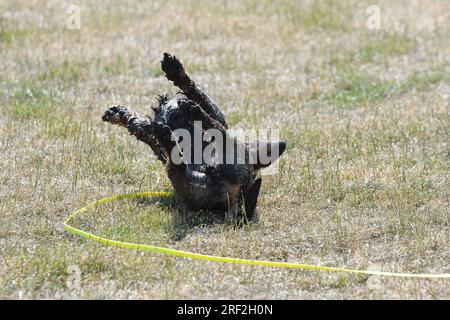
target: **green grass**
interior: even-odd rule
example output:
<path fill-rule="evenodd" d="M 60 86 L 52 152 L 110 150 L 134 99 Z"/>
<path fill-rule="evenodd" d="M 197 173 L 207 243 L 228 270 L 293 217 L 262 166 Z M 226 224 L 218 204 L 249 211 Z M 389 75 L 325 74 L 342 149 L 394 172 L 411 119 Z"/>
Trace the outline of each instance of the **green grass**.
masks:
<path fill-rule="evenodd" d="M 36 36 L 36 33 L 31 29 L 15 29 L 11 30 L 6 28 L 1 27 L 1 19 L 0 21 L 0 44 L 22 43 L 26 40 Z"/>
<path fill-rule="evenodd" d="M 353 54 L 353 61 L 357 60 L 361 63 L 364 63 L 372 61 L 379 56 L 383 57 L 388 56 L 394 56 L 403 55 L 408 53 L 414 50 L 416 46 L 415 40 L 403 34 L 393 33 L 385 33 L 381 32 L 380 34 L 376 33 L 373 37 L 369 38 L 368 44 L 367 44 L 358 50 L 357 53 Z"/>
<path fill-rule="evenodd" d="M 309 32 L 327 32 L 331 33 L 338 32 L 345 32 L 350 29 L 349 22 L 349 11 L 337 1 L 329 1 L 313 2 L 308 6 L 303 6 L 299 3 L 288 1 L 281 1 L 281 3 L 277 4 L 274 9 L 279 15 L 286 19 L 286 22 Z"/>
<path fill-rule="evenodd" d="M 398 33 L 390 33 L 381 31 L 371 33 L 367 31 L 363 38 L 363 44 L 347 53 L 338 52 L 334 53 L 330 63 L 338 68 L 349 68 L 356 67 L 362 64 L 383 62 L 386 58 L 400 56 L 413 52 L 416 47 L 416 43 L 414 39 L 407 35 Z"/>
<path fill-rule="evenodd" d="M 56 108 L 56 100 L 53 92 L 47 90 L 39 87 L 27 86 L 25 83 L 24 86 L 20 87 L 14 94 L 11 99 L 11 103 L 15 116 L 20 119 L 37 119 L 46 118 L 52 115 Z"/>
<path fill-rule="evenodd" d="M 364 76 L 358 76 L 354 78 L 342 80 L 340 80 L 336 83 L 334 92 L 329 94 L 328 99 L 330 103 L 339 107 L 356 106 L 387 99 L 389 95 L 395 87 L 394 81 L 382 81 L 375 78 Z"/>
<path fill-rule="evenodd" d="M 200 6 L 194 1 L 127 1 L 88 2 L 83 5 L 81 30 L 66 30 L 64 4 L 36 4 L 31 11 L 24 2 L 0 4 L 0 12 L 11 12 L 0 19 L 0 154 L 0 298 L 41 299 L 45 298 L 106 299 L 204 298 L 269 299 L 449 299 L 450 287 L 447 280 L 411 280 L 310 271 L 277 269 L 212 263 L 107 247 L 70 235 L 62 229 L 62 221 L 72 211 L 96 199 L 114 194 L 151 190 L 172 190 L 164 168 L 146 146 L 127 134 L 126 130 L 104 124 L 100 118 L 107 105 L 121 103 L 143 114 L 151 114 L 149 107 L 158 94 L 178 91 L 161 74 L 159 62 L 164 51 L 176 53 L 193 77 L 222 109 L 231 127 L 258 129 L 277 128 L 288 145 L 276 175 L 264 176 L 258 207 L 259 221 L 237 230 L 219 215 L 188 211 L 173 199 L 154 201 L 124 201 L 102 206 L 73 221 L 79 227 L 117 240 L 140 242 L 213 255 L 403 272 L 449 273 L 449 170 L 448 63 L 445 59 L 449 36 L 445 1 L 413 2 L 414 10 L 404 10 L 404 3 L 395 1 L 380 4 L 383 20 L 380 32 L 365 29 L 365 7 L 372 3 L 351 0 L 343 1 L 209 1 Z M 71 265 L 80 268 L 81 288 L 68 286 Z M 397 32 L 396 22 L 404 23 L 406 32 Z"/>
<path fill-rule="evenodd" d="M 423 71 L 415 71 L 407 78 L 405 82 L 401 84 L 400 90 L 405 91 L 412 90 L 410 89 L 421 91 L 425 91 L 436 86 L 440 83 L 444 81 L 447 83 L 450 83 L 450 79 L 448 75 L 445 70 L 444 66 L 441 68 L 435 68 Z"/>

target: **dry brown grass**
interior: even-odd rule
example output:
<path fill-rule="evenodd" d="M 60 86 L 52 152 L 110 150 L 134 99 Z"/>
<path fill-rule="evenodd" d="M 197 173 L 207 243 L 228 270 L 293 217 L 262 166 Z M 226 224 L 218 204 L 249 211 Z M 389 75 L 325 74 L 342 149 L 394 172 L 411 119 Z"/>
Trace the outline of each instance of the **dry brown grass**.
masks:
<path fill-rule="evenodd" d="M 410 280 L 231 265 L 188 260 L 106 247 L 71 236 L 62 230 L 62 222 L 69 212 L 99 197 L 123 192 L 170 189 L 164 170 L 145 146 L 100 121 L 100 116 L 107 105 L 120 102 L 145 114 L 157 94 L 175 90 L 161 75 L 158 62 L 164 50 L 180 56 L 195 80 L 217 101 L 234 127 L 278 127 L 289 145 L 278 174 L 264 178 L 259 207 L 260 221 L 239 230 L 194 213 L 176 214 L 176 210 L 153 204 L 121 203 L 114 207 L 114 220 L 107 208 L 79 223 L 120 240 L 137 240 L 211 254 L 390 271 L 450 273 L 449 208 L 449 59 L 450 13 L 448 1 L 380 1 L 383 31 L 368 31 L 365 25 L 367 1 L 276 1 L 211 1 L 198 5 L 198 1 L 109 1 L 81 1 L 81 30 L 66 29 L 66 9 L 71 2 L 51 1 L 0 1 L 0 169 L 0 298 L 280 298 L 285 299 L 450 298 L 449 280 Z M 81 269 L 81 289 L 67 288 L 67 268 L 75 264 Z"/>

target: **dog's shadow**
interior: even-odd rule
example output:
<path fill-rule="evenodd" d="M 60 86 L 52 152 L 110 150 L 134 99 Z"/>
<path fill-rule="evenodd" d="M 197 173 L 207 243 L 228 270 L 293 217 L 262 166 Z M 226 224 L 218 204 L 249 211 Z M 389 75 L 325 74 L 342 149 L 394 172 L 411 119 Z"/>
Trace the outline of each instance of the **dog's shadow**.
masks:
<path fill-rule="evenodd" d="M 173 234 L 170 240 L 179 241 L 185 238 L 190 233 L 201 228 L 211 228 L 215 226 L 228 224 L 225 213 L 218 211 L 207 211 L 203 210 L 197 211 L 188 209 L 175 195 L 173 195 L 166 197 L 159 197 L 145 198 L 138 200 L 141 205 L 157 205 L 167 210 L 164 211 L 170 212 L 172 222 Z"/>

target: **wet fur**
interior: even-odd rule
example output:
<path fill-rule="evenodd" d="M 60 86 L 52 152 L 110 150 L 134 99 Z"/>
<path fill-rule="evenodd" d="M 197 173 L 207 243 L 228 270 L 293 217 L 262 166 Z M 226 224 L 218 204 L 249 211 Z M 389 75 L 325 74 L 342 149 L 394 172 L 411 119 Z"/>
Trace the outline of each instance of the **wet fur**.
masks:
<path fill-rule="evenodd" d="M 160 161 L 165 163 L 168 176 L 175 190 L 176 195 L 191 209 L 221 210 L 226 212 L 237 223 L 245 223 L 252 219 L 254 214 L 262 180 L 256 177 L 258 170 L 266 165 L 250 164 L 249 158 L 256 156 L 258 148 L 264 147 L 269 150 L 274 147 L 279 148 L 279 156 L 284 152 L 285 142 L 265 142 L 241 143 L 235 138 L 227 134 L 228 126 L 222 113 L 218 107 L 194 81 L 187 75 L 182 64 L 175 56 L 165 53 L 161 65 L 166 77 L 181 89 L 181 93 L 171 98 L 167 96 L 158 96 L 158 106 L 152 108 L 155 114 L 153 119 L 141 117 L 137 114 L 122 106 L 113 106 L 107 109 L 102 118 L 105 121 L 125 127 L 139 140 L 149 145 Z M 192 164 L 188 163 L 174 164 L 171 158 L 172 148 L 179 148 L 173 133 L 176 129 L 184 128 L 190 132 L 192 139 L 194 138 L 194 121 L 201 121 L 204 130 L 213 128 L 219 130 L 225 139 L 231 139 L 234 147 L 242 150 L 246 160 L 244 164 Z M 183 150 L 183 153 L 190 153 L 193 160 L 194 150 Z M 219 151 L 225 155 L 227 151 L 224 142 L 224 149 Z M 210 142 L 204 141 L 203 148 Z"/>

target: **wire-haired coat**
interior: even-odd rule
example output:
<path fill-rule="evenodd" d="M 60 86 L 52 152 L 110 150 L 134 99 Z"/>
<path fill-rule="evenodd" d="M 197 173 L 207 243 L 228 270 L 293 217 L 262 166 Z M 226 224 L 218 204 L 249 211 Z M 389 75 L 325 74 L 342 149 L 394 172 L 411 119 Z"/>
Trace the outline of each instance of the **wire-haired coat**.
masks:
<path fill-rule="evenodd" d="M 175 56 L 165 53 L 161 62 L 161 67 L 168 80 L 172 81 L 181 91 L 182 95 L 177 95 L 171 99 L 166 96 L 158 96 L 159 105 L 153 108 L 155 115 L 153 119 L 141 117 L 137 114 L 120 105 L 107 108 L 101 120 L 123 126 L 139 140 L 149 145 L 160 161 L 166 164 L 168 176 L 175 190 L 176 195 L 191 209 L 201 209 L 226 211 L 238 223 L 247 222 L 253 217 L 262 180 L 256 177 L 258 170 L 269 165 L 284 152 L 286 145 L 282 141 L 270 142 L 256 141 L 244 143 L 227 134 L 227 124 L 224 116 L 218 107 L 188 75 L 181 63 Z M 214 129 L 222 135 L 223 139 L 222 144 L 216 145 L 215 156 L 221 155 L 223 161 L 202 161 L 198 163 L 192 163 L 195 156 L 193 148 L 187 150 L 180 148 L 180 137 L 176 135 L 177 129 L 184 129 L 188 131 L 193 140 L 195 136 L 195 121 L 201 124 L 202 130 Z M 271 159 L 270 163 L 263 163 L 259 157 L 260 152 L 266 152 Z M 209 143 L 215 142 L 209 137 L 202 136 L 202 152 Z M 234 161 L 225 161 L 226 156 L 230 154 L 229 145 L 232 145 Z M 182 161 L 173 159 L 174 155 L 181 155 Z M 239 155 L 243 155 L 244 159 L 238 159 Z"/>

